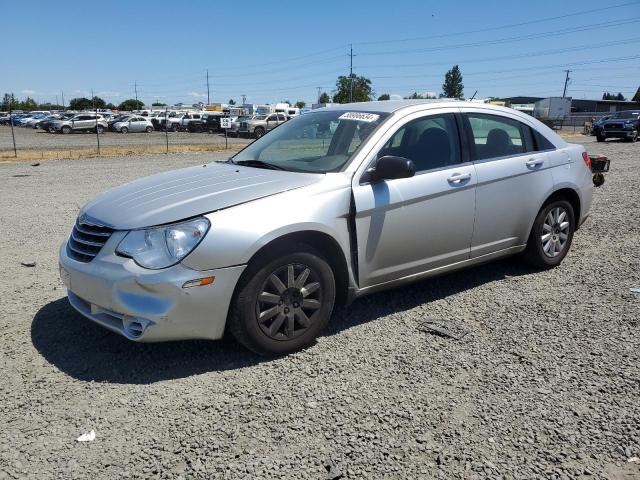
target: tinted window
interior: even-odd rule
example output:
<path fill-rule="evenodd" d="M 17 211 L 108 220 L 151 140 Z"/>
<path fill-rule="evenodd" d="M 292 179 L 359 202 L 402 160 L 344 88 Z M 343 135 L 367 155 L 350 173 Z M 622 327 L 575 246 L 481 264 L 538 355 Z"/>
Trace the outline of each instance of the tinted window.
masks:
<path fill-rule="evenodd" d="M 453 165 L 460 163 L 460 151 L 458 131 L 454 114 L 443 114 L 434 116 L 424 117 L 414 120 L 399 128 L 378 154 L 378 157 L 389 155 L 407 158 L 413 161 L 417 172 Z"/>
<path fill-rule="evenodd" d="M 285 116 L 282 114 L 278 114 L 277 119 L 278 117 L 278 121 L 285 121 Z"/>
<path fill-rule="evenodd" d="M 551 150 L 555 149 L 555 146 L 545 137 L 537 131 L 533 129 L 533 132 L 536 144 L 536 150 L 540 151 L 543 150 Z"/>
<path fill-rule="evenodd" d="M 466 114 L 471 130 L 472 137 L 475 148 L 475 154 L 474 159 L 484 159 L 508 156 L 520 154 L 534 150 L 531 132 L 530 128 L 518 121 L 503 117 L 493 115 L 475 114 Z"/>
<path fill-rule="evenodd" d="M 270 115 L 267 119 L 267 121 L 276 121 L 277 119 L 276 115 Z"/>

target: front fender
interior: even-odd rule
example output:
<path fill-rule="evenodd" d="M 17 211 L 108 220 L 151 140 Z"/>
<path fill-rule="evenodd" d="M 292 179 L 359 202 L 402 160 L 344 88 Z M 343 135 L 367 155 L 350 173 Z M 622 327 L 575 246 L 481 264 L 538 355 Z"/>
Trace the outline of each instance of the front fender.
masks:
<path fill-rule="evenodd" d="M 211 228 L 204 240 L 198 246 L 182 263 L 187 267 L 198 270 L 206 270 L 246 264 L 257 251 L 272 241 L 287 234 L 304 231 L 314 231 L 326 234 L 333 238 L 340 246 L 348 262 L 350 257 L 348 221 L 351 193 L 350 181 L 347 175 L 342 173 L 326 174 L 323 180 L 315 184 L 266 197 L 212 213 L 207 215 L 211 223 Z"/>

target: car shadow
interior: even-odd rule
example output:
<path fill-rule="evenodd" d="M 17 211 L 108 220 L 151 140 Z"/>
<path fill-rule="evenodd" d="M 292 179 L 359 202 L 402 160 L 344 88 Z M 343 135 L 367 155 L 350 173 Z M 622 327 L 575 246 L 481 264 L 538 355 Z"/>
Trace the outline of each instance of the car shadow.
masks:
<path fill-rule="evenodd" d="M 50 363 L 66 374 L 78 380 L 124 384 L 149 384 L 160 381 L 187 377 L 208 372 L 240 369 L 270 361 L 243 348 L 228 335 L 220 341 L 186 341 L 144 344 L 132 342 L 89 321 L 76 312 L 64 297 L 44 305 L 37 313 L 32 321 L 31 334 L 32 343 L 41 355 Z M 493 281 L 533 273 L 531 269 L 517 262 L 504 260 L 365 297 L 357 300 L 349 306 L 337 308 L 325 335 L 334 335 L 352 327 L 369 322 L 383 316 L 405 310 L 459 293 Z"/>

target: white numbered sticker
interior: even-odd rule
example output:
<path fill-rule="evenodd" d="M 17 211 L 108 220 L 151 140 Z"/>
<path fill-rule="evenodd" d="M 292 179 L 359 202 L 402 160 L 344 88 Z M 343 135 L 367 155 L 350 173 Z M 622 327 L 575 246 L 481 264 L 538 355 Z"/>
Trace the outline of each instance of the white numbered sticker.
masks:
<path fill-rule="evenodd" d="M 379 115 L 377 114 L 362 112 L 346 112 L 339 117 L 339 120 L 352 120 L 365 122 L 369 123 L 374 122 L 379 119 Z"/>

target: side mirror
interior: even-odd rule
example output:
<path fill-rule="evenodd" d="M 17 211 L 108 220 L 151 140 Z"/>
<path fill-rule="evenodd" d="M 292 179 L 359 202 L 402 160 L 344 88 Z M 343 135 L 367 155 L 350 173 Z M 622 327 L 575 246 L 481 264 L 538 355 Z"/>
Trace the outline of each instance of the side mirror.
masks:
<path fill-rule="evenodd" d="M 370 175 L 370 181 L 392 180 L 395 179 L 408 178 L 415 175 L 415 167 L 412 160 L 403 157 L 391 156 L 383 156 L 377 160 L 375 167 L 368 172 Z"/>

